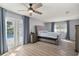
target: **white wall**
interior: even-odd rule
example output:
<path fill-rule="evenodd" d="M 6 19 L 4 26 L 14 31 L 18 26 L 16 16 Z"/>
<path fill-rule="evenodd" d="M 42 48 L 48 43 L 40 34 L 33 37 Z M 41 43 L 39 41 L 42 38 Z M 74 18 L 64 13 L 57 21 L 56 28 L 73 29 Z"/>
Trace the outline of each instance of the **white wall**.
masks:
<path fill-rule="evenodd" d="M 30 32 L 34 32 L 34 27 L 35 25 L 39 25 L 44 26 L 44 22 L 43 22 L 38 19 L 31 17 L 30 18 Z"/>
<path fill-rule="evenodd" d="M 79 20 L 74 20 L 70 21 L 70 38 L 71 40 L 75 40 L 75 25 L 79 25 Z"/>

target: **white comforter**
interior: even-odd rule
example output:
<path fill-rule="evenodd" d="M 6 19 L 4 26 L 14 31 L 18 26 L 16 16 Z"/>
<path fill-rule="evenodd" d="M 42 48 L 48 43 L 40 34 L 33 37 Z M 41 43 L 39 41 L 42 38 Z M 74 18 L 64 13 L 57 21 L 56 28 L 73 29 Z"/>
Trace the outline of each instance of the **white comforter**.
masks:
<path fill-rule="evenodd" d="M 45 31 L 39 31 L 38 34 L 38 36 L 45 37 L 54 38 L 58 38 L 56 37 L 60 35 L 60 34 L 55 32 L 51 32 Z"/>

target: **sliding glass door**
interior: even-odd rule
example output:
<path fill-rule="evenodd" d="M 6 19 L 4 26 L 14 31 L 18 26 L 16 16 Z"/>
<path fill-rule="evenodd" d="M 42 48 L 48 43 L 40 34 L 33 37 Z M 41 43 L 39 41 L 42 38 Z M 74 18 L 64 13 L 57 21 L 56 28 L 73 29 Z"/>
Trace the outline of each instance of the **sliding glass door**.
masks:
<path fill-rule="evenodd" d="M 6 27 L 5 31 L 6 33 L 6 40 L 7 38 L 6 42 L 7 40 L 8 50 L 9 50 L 14 48 L 20 45 L 23 45 L 23 20 L 21 19 L 10 17 L 6 17 L 5 26 L 6 24 L 5 28 Z"/>
<path fill-rule="evenodd" d="M 8 47 L 8 49 L 11 49 L 15 47 L 15 23 L 12 18 L 8 17 L 10 18 L 6 18 L 5 25 L 6 23 L 6 30 L 5 28 L 6 34 L 6 39 Z"/>
<path fill-rule="evenodd" d="M 24 34 L 23 31 L 24 33 L 23 28 L 24 30 L 23 25 L 23 20 L 19 20 L 18 25 L 18 31 L 19 41 L 19 45 L 23 45 L 23 40 Z"/>

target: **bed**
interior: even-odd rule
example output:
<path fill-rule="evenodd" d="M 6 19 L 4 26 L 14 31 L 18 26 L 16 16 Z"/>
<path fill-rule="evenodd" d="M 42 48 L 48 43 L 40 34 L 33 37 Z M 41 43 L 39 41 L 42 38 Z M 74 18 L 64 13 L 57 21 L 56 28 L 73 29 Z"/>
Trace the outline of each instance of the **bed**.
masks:
<path fill-rule="evenodd" d="M 45 29 L 44 26 L 35 26 L 35 31 L 38 38 L 38 39 L 43 38 L 42 40 L 46 42 L 50 42 L 51 43 L 52 42 L 57 45 L 59 44 L 60 36 L 60 34 L 55 32 L 50 32 Z"/>

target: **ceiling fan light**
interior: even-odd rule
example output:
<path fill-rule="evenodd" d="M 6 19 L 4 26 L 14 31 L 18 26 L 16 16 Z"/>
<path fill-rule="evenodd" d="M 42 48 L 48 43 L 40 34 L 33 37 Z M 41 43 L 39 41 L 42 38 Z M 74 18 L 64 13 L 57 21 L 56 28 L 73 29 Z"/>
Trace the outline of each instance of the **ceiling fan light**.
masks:
<path fill-rule="evenodd" d="M 29 10 L 29 13 L 33 13 L 33 11 L 31 10 Z"/>

